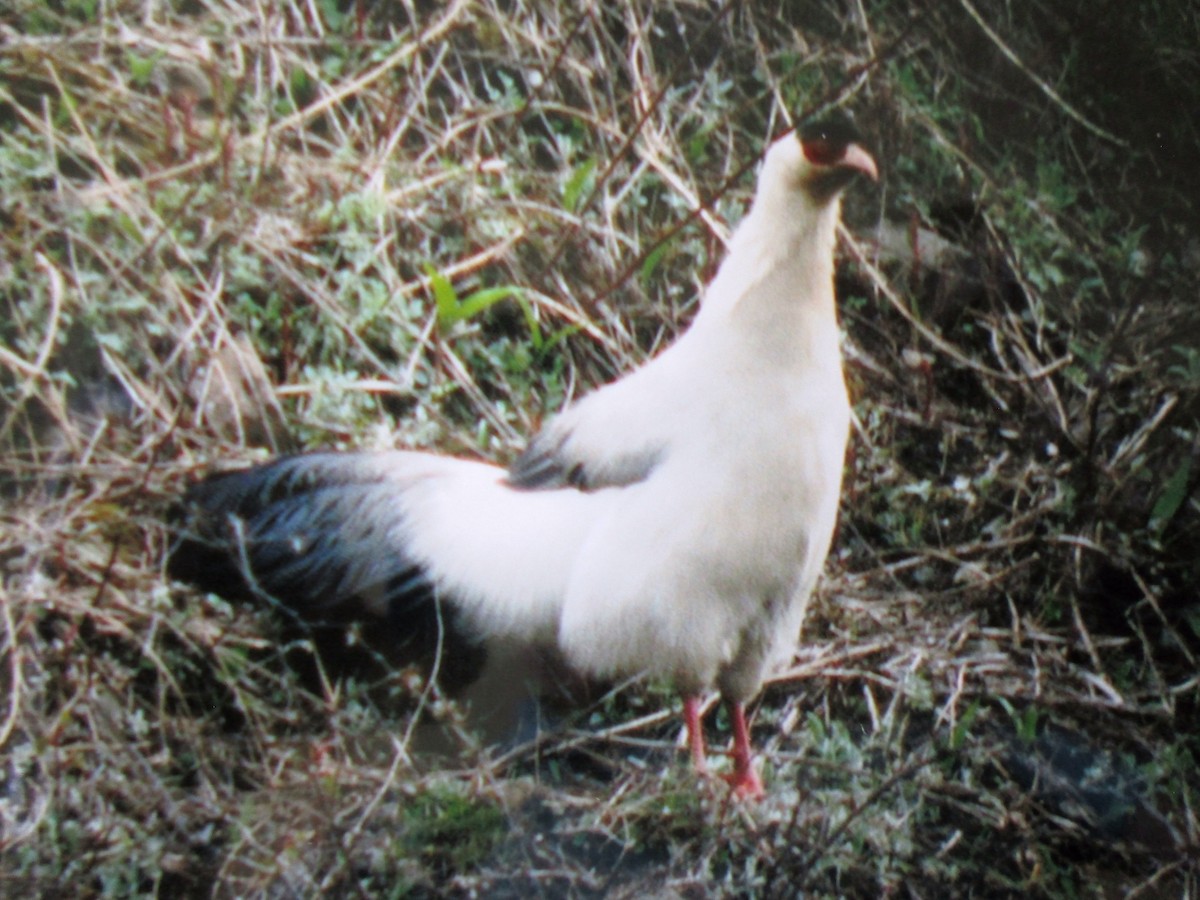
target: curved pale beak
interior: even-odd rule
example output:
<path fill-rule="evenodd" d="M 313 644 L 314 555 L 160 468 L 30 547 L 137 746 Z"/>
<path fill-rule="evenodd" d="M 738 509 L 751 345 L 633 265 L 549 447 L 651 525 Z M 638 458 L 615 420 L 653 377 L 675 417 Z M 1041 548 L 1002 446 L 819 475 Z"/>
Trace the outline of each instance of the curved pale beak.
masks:
<path fill-rule="evenodd" d="M 878 181 L 878 171 L 875 161 L 867 151 L 857 143 L 851 143 L 846 148 L 845 152 L 838 165 L 855 170 L 867 176 L 873 181 Z"/>

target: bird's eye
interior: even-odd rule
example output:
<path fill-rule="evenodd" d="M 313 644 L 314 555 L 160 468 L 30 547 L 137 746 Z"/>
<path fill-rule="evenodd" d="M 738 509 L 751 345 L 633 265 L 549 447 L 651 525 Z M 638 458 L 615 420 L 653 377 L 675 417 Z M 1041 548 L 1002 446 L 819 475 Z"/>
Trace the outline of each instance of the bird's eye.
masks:
<path fill-rule="evenodd" d="M 841 162 L 849 145 L 860 141 L 860 136 L 852 121 L 843 113 L 835 113 L 816 121 L 807 122 L 801 125 L 797 133 L 807 160 L 815 165 L 831 166 Z"/>
<path fill-rule="evenodd" d="M 823 136 L 800 142 L 803 152 L 808 161 L 816 165 L 827 166 L 833 165 L 840 161 L 845 154 L 846 144 L 841 142 L 831 140 Z"/>

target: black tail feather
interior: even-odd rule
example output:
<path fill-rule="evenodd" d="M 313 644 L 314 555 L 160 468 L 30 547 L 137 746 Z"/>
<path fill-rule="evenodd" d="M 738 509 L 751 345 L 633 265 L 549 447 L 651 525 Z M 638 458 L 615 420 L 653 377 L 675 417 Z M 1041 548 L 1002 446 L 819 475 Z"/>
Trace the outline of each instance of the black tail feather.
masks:
<path fill-rule="evenodd" d="M 325 453 L 291 457 L 257 467 L 212 476 L 191 487 L 173 517 L 177 534 L 166 565 L 170 577 L 227 598 L 267 603 L 279 611 L 287 639 L 304 638 L 313 644 L 327 676 L 380 674 L 389 667 L 418 666 L 427 673 L 436 671 L 441 688 L 453 692 L 473 681 L 486 659 L 481 640 L 468 629 L 451 597 L 442 596 L 430 572 L 407 552 L 401 480 L 387 477 L 386 455 Z"/>

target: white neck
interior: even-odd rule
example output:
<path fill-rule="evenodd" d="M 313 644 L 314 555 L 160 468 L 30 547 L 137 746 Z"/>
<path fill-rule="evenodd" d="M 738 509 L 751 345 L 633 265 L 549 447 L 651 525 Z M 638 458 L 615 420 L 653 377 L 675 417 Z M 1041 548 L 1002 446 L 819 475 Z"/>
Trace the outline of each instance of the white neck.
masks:
<path fill-rule="evenodd" d="M 837 319 L 833 288 L 833 257 L 840 206 L 838 199 L 816 208 L 805 194 L 798 191 L 766 191 L 762 186 L 770 181 L 763 178 L 752 208 L 731 239 L 729 253 L 706 292 L 693 329 L 732 331 L 751 342 L 771 365 L 803 364 L 840 365 L 840 353 L 829 359 L 830 347 L 837 353 Z"/>

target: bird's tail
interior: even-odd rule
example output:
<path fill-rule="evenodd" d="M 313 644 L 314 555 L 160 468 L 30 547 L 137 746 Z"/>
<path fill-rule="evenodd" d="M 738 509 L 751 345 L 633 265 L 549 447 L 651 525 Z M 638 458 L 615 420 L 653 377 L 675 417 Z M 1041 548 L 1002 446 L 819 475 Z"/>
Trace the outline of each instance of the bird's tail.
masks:
<path fill-rule="evenodd" d="M 318 453 L 290 457 L 250 469 L 212 475 L 192 486 L 173 515 L 175 537 L 168 559 L 168 575 L 227 598 L 259 601 L 277 609 L 289 644 L 301 637 L 315 648 L 327 674 L 376 674 L 382 667 L 416 663 L 428 669 L 438 668 L 445 686 L 468 681 L 483 659 L 481 645 L 454 604 L 441 602 L 433 574 L 410 547 L 405 495 L 437 458 L 398 453 Z M 292 662 L 304 672 L 311 670 L 307 660 L 292 655 Z"/>
<path fill-rule="evenodd" d="M 168 560 L 168 574 L 212 593 L 267 602 L 308 627 L 337 630 L 356 622 L 393 663 L 446 657 L 448 648 L 466 660 L 489 639 L 552 644 L 571 567 L 603 501 L 602 492 L 516 490 L 507 483 L 502 469 L 485 464 L 426 454 L 397 451 L 384 453 L 319 453 L 289 457 L 259 467 L 210 477 L 188 491 L 176 516 L 176 539 Z"/>

